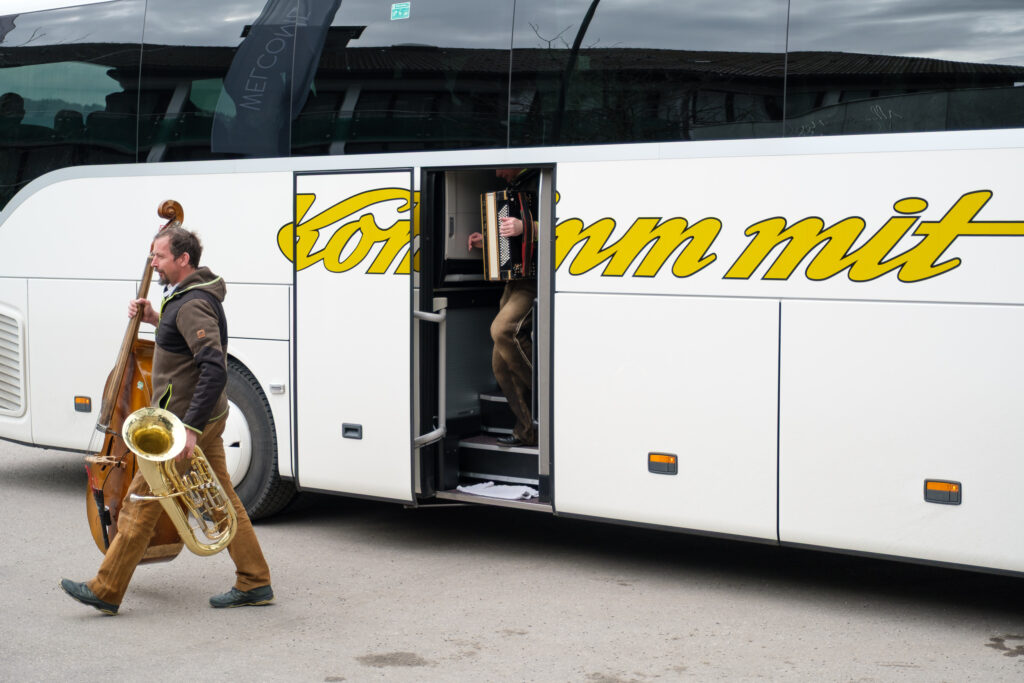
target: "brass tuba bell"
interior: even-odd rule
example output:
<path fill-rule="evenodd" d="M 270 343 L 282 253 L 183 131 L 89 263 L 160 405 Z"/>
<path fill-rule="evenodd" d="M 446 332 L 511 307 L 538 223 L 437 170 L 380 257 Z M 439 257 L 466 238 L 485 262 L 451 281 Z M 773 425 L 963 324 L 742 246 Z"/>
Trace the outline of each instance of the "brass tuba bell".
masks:
<path fill-rule="evenodd" d="M 186 471 L 180 473 L 175 458 L 185 446 L 185 426 L 173 413 L 159 408 L 147 407 L 134 411 L 123 423 L 122 434 L 126 445 L 136 454 L 138 466 L 153 494 L 149 496 L 130 495 L 131 500 L 158 500 L 173 523 L 187 548 L 197 555 L 212 555 L 228 546 L 237 528 L 237 514 L 201 449 L 197 447 Z"/>

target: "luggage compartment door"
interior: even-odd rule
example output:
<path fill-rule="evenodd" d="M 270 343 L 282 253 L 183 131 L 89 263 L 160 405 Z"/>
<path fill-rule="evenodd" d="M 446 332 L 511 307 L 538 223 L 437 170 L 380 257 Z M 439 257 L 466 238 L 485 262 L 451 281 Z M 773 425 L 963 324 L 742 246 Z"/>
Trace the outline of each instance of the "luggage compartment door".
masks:
<path fill-rule="evenodd" d="M 780 302 L 766 296 L 769 286 L 744 292 L 723 279 L 729 254 L 743 251 L 742 221 L 719 211 L 737 204 L 716 190 L 735 186 L 728 180 L 736 170 L 729 160 L 667 159 L 615 162 L 568 162 L 557 165 L 558 214 L 552 330 L 553 466 L 555 512 L 559 513 L 777 542 L 778 419 Z"/>
<path fill-rule="evenodd" d="M 388 500 L 412 501 L 411 353 L 411 229 L 413 214 L 412 169 L 398 170 L 295 174 L 294 378 L 296 478 L 300 489 L 338 492 Z M 289 248 L 287 239 L 280 240 L 282 249 Z"/>
<path fill-rule="evenodd" d="M 745 299 L 632 296 L 558 292 L 555 302 L 556 320 L 554 402 L 555 415 L 555 508 L 562 513 L 775 541 L 776 535 L 778 302 Z M 664 465 L 669 456 L 675 456 L 671 467 Z"/>

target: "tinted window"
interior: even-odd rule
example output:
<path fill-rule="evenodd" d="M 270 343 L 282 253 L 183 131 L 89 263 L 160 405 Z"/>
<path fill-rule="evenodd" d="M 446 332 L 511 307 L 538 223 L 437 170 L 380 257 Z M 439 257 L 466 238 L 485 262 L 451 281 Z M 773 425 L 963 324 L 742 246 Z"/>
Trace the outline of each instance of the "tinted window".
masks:
<path fill-rule="evenodd" d="M 51 170 L 76 164 L 134 162 L 137 150 L 136 115 L 138 104 L 137 84 L 144 0 L 120 0 L 110 3 L 0 17 L 0 208 L 28 181 Z"/>
<path fill-rule="evenodd" d="M 536 145 L 739 138 L 781 135 L 783 79 L 787 0 L 693 0 L 685 3 L 674 0 L 521 0 L 517 3 L 511 91 L 512 145 Z"/>
<path fill-rule="evenodd" d="M 140 141 L 146 161 L 165 161 L 288 155 L 293 75 L 293 48 L 311 43 L 304 20 L 314 21 L 308 0 L 240 0 L 229 4 L 204 0 L 149 0 L 146 21 L 146 41 L 143 58 Z"/>
<path fill-rule="evenodd" d="M 816 135 L 991 128 L 1024 126 L 1024 9 L 1020 0 L 930 0 L 924 1 L 792 0 L 786 130 L 788 135 Z"/>
<path fill-rule="evenodd" d="M 486 3 L 446 0 L 403 4 L 371 0 L 116 0 L 92 5 L 0 17 L 0 207 L 34 176 L 73 164 L 515 146 L 742 138 L 772 136 L 1024 127 L 1024 8 L 1018 0 L 875 0 L 689 0 L 496 0 Z M 146 45 L 139 49 L 144 19 Z"/>
<path fill-rule="evenodd" d="M 145 158 L 151 161 L 256 156 L 276 156 L 506 146 L 507 87 L 512 1 L 497 4 L 444 0 L 410 4 L 408 15 L 394 14 L 392 4 L 373 0 L 250 0 L 226 5 L 205 0 L 149 0 L 143 69 L 144 99 L 140 134 Z"/>
<path fill-rule="evenodd" d="M 408 17 L 400 13 L 392 17 L 393 3 L 370 0 L 343 0 L 331 25 L 308 98 L 295 122 L 292 148 L 295 154 L 354 153 L 404 150 L 503 147 L 507 144 L 508 77 L 513 1 L 467 2 L 463 0 L 434 0 L 408 3 Z"/>

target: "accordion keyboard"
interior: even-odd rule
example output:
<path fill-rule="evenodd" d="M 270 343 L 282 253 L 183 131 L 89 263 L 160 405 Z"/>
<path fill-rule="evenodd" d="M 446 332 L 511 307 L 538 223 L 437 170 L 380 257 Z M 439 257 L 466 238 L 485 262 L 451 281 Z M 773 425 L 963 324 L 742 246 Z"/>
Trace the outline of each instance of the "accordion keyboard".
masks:
<path fill-rule="evenodd" d="M 501 267 L 506 267 L 511 257 L 510 240 L 506 237 L 499 236 L 498 240 L 498 262 Z M 506 202 L 502 202 L 500 208 L 497 213 L 499 227 L 502 219 L 509 217 L 509 204 Z"/>

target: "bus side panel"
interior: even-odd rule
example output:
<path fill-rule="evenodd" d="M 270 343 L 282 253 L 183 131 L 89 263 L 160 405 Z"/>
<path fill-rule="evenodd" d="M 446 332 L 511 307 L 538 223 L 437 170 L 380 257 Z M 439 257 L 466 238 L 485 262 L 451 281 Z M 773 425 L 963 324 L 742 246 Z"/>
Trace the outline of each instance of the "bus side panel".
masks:
<path fill-rule="evenodd" d="M 783 303 L 781 345 L 780 536 L 783 541 L 1019 571 L 1024 570 L 1024 549 L 1015 532 L 1024 522 L 1020 485 L 1024 478 L 1024 419 L 1024 358 L 1020 349 L 1024 312 L 1020 307 L 806 301 Z M 959 505 L 924 502 L 926 479 L 960 482 L 963 500 Z"/>
<path fill-rule="evenodd" d="M 285 476 L 292 476 L 291 437 L 291 396 L 292 388 L 290 355 L 291 287 L 277 285 L 237 284 L 228 282 L 228 294 L 224 303 L 230 331 L 229 353 L 244 365 L 259 382 L 272 411 L 277 437 L 278 471 Z M 274 390 L 272 386 L 284 388 Z"/>
<path fill-rule="evenodd" d="M 290 322 L 291 288 L 284 285 L 267 285 L 240 283 L 227 281 L 227 295 L 223 304 L 229 325 L 229 330 L 231 338 L 260 339 L 287 341 L 290 337 Z M 158 291 L 155 298 L 159 300 L 161 296 Z"/>
<path fill-rule="evenodd" d="M 555 300 L 554 416 L 555 506 L 559 512 L 761 538 L 776 539 L 776 469 L 778 327 L 779 304 L 775 301 L 560 293 Z M 648 472 L 648 454 L 654 452 L 678 455 L 678 475 Z"/>
<path fill-rule="evenodd" d="M 277 472 L 283 476 L 292 476 L 291 440 L 291 392 L 289 342 L 285 341 L 246 338 L 240 339 L 232 338 L 229 343 L 229 354 L 243 364 L 259 382 L 269 404 L 275 427 L 277 442 Z M 275 386 L 284 387 L 283 391 L 271 389 Z M 225 448 L 231 448 L 233 444 L 225 443 Z M 229 327 L 232 322 L 229 316 Z"/>
<path fill-rule="evenodd" d="M 288 338 L 287 286 L 291 279 L 291 264 L 279 248 L 278 233 L 291 220 L 291 172 L 230 173 L 187 172 L 188 166 L 180 165 L 167 175 L 157 175 L 152 168 L 138 176 L 116 176 L 127 167 L 85 167 L 79 171 L 90 176 L 45 182 L 42 178 L 0 225 L 0 252 L 4 283 L 14 282 L 13 277 L 27 278 L 19 294 L 0 285 L 0 308 L 21 306 L 26 382 L 31 378 L 27 410 L 13 421 L 0 412 L 0 436 L 46 447 L 89 449 L 93 435 L 104 383 L 115 361 L 127 324 L 127 302 L 134 296 L 153 234 L 164 221 L 156 215 L 157 206 L 170 197 L 181 202 L 186 211 L 186 227 L 196 228 L 204 245 L 204 262 L 228 282 L 227 310 L 232 335 Z M 74 412 L 75 395 L 89 396 L 93 399 L 92 413 Z M 238 287 L 247 282 L 262 283 L 254 296 L 246 296 Z M 150 299 L 157 302 L 162 298 L 159 285 L 150 286 Z M 141 335 L 151 339 L 152 327 L 144 324 Z M 277 284 L 279 294 L 267 296 L 270 284 Z"/>
<path fill-rule="evenodd" d="M 185 227 L 198 232 L 204 248 L 201 264 L 209 266 L 230 285 L 239 282 L 286 284 L 291 283 L 291 264 L 279 247 L 278 232 L 291 221 L 291 172 L 237 172 L 232 165 L 218 165 L 219 173 L 210 172 L 211 164 L 180 164 L 163 176 L 155 172 L 167 166 L 145 165 L 140 170 L 128 165 L 80 167 L 74 171 L 93 175 L 59 180 L 47 185 L 42 178 L 0 226 L 0 256 L 15 255 L 2 261 L 3 276 L 131 281 L 137 287 L 153 235 L 166 221 L 156 215 L 157 208 L 169 197 L 181 203 L 185 212 Z M 93 301 L 81 302 L 91 313 Z M 127 301 L 120 301 L 119 314 Z"/>
<path fill-rule="evenodd" d="M 34 279 L 28 285 L 30 370 L 33 386 L 42 389 L 32 393 L 30 408 L 34 443 L 51 447 L 86 450 L 94 434 L 106 379 L 115 364 L 128 322 L 127 305 L 135 293 L 135 284 L 125 281 Z M 91 397 L 92 412 L 76 412 L 74 398 L 79 395 Z"/>

